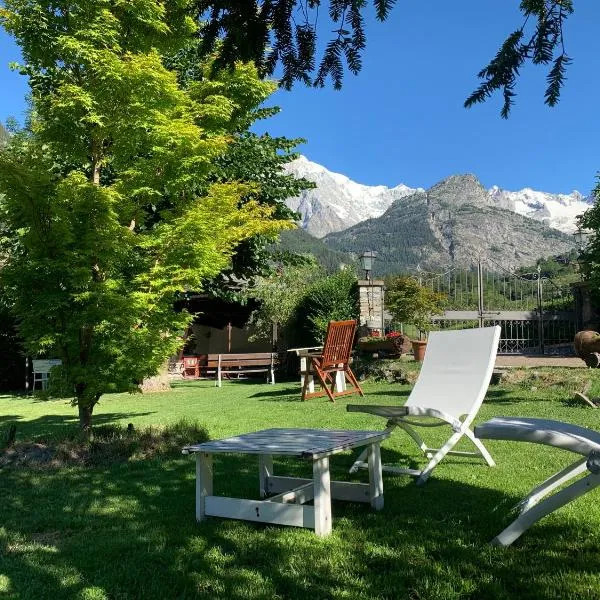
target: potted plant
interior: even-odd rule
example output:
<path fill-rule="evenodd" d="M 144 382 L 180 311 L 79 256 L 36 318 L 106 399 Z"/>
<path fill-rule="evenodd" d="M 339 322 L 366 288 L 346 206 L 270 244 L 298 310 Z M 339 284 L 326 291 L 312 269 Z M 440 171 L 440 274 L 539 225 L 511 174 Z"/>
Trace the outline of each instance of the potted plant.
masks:
<path fill-rule="evenodd" d="M 387 357 L 396 357 L 401 355 L 404 349 L 404 341 L 405 337 L 401 333 L 393 331 L 384 336 L 378 335 L 367 336 L 359 338 L 357 346 L 359 350 L 370 354 L 381 353 Z M 380 332 L 374 330 L 373 334 L 379 334 Z"/>
<path fill-rule="evenodd" d="M 391 314 L 395 321 L 405 324 L 413 324 L 419 332 L 419 339 L 412 341 L 415 360 L 423 360 L 425 352 L 427 334 L 431 329 L 431 316 L 442 313 L 446 303 L 446 296 L 421 285 L 418 281 L 411 277 L 401 276 L 395 276 L 388 280 L 386 287 L 386 308 Z"/>

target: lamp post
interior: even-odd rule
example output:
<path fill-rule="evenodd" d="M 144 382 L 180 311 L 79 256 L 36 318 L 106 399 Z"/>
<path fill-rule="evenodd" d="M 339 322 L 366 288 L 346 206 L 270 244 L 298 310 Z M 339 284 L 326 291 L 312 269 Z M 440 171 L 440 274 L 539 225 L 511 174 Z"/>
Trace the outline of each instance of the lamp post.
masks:
<path fill-rule="evenodd" d="M 365 273 L 365 279 L 372 281 L 372 274 L 373 264 L 377 254 L 376 252 L 370 250 L 366 250 L 360 257 L 361 266 Z"/>

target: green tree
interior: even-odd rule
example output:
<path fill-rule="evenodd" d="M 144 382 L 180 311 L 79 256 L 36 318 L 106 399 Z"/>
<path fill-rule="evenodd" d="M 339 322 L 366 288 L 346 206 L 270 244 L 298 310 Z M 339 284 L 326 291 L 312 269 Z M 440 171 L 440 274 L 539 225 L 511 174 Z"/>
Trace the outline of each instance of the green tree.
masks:
<path fill-rule="evenodd" d="M 133 387 L 157 368 L 181 343 L 179 333 L 191 321 L 187 313 L 173 313 L 174 296 L 183 289 L 200 289 L 203 282 L 229 266 L 232 253 L 242 240 L 259 234 L 272 235 L 289 222 L 272 218 L 273 209 L 250 199 L 257 189 L 242 183 L 215 183 L 204 193 L 215 160 L 225 152 L 231 138 L 212 122 L 206 106 L 232 120 L 236 107 L 219 97 L 207 103 L 194 88 L 182 89 L 174 72 L 165 68 L 160 53 L 173 55 L 197 33 L 187 0 L 119 2 L 96 0 L 76 4 L 23 0 L 6 0 L 0 15 L 1 25 L 15 36 L 25 58 L 21 71 L 30 77 L 32 109 L 29 130 L 14 136 L 6 149 L 0 152 L 0 189 L 5 195 L 0 208 L 9 232 L 4 241 L 6 262 L 1 275 L 18 319 L 28 353 L 61 357 L 60 378 L 75 394 L 82 429 L 89 430 L 94 407 L 104 392 L 125 385 Z"/>
<path fill-rule="evenodd" d="M 0 146 L 2 146 L 8 142 L 10 138 L 9 134 L 5 128 L 0 123 Z"/>
<path fill-rule="evenodd" d="M 284 201 L 290 197 L 298 196 L 303 190 L 316 187 L 313 183 L 286 173 L 282 167 L 299 156 L 294 151 L 295 147 L 305 140 L 254 134 L 248 130 L 258 120 L 269 118 L 279 112 L 279 107 L 265 107 L 264 103 L 277 88 L 277 84 L 272 81 L 261 80 L 255 64 L 236 62 L 234 70 L 213 72 L 211 59 L 198 64 L 198 43 L 197 39 L 166 62 L 176 70 L 181 85 L 193 91 L 195 97 L 202 103 L 205 119 L 209 119 L 213 128 L 228 136 L 231 141 L 225 153 L 216 159 L 209 181 L 259 183 L 244 201 L 256 201 L 262 206 L 273 206 L 273 218 L 295 221 L 299 216 L 287 207 Z M 261 235 L 244 240 L 234 251 L 232 266 L 227 275 L 233 275 L 238 279 L 250 280 L 257 275 L 268 275 L 270 260 L 269 245 L 274 241 L 272 237 Z M 226 295 L 227 291 L 221 284 L 222 279 L 218 278 L 208 286 L 212 292 L 218 295 Z M 224 113 L 219 107 L 224 104 L 232 109 Z"/>
<path fill-rule="evenodd" d="M 445 307 L 447 299 L 445 295 L 434 291 L 427 287 L 420 285 L 418 281 L 411 277 L 405 276 L 396 276 L 390 278 L 386 283 L 385 305 L 395 321 L 416 326 L 420 333 L 427 332 L 431 329 L 431 317 L 442 312 Z"/>
<path fill-rule="evenodd" d="M 257 278 L 256 283 L 245 292 L 247 296 L 260 301 L 260 307 L 251 315 L 251 323 L 255 329 L 254 339 L 271 339 L 274 323 L 288 344 L 295 339 L 293 330 L 294 322 L 299 306 L 308 291 L 315 281 L 321 279 L 324 275 L 322 268 L 313 260 L 307 259 L 297 264 L 279 264 L 274 273 L 270 276 Z"/>
<path fill-rule="evenodd" d="M 589 230 L 589 235 L 585 245 L 579 252 L 579 259 L 580 267 L 583 277 L 590 282 L 590 290 L 596 301 L 596 303 L 600 303 L 600 197 L 600 176 L 598 182 L 593 192 L 596 201 L 594 205 L 583 214 L 579 219 L 578 226 L 585 230 Z"/>

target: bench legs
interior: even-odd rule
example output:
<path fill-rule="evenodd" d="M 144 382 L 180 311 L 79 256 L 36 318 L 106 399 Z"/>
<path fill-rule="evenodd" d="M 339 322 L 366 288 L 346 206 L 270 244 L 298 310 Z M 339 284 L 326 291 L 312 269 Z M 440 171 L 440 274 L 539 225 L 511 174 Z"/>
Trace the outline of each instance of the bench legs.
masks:
<path fill-rule="evenodd" d="M 332 527 L 331 498 L 331 486 L 329 466 L 329 457 L 322 457 L 313 461 L 314 508 L 314 526 L 315 534 L 319 536 L 325 536 L 331 533 Z"/>

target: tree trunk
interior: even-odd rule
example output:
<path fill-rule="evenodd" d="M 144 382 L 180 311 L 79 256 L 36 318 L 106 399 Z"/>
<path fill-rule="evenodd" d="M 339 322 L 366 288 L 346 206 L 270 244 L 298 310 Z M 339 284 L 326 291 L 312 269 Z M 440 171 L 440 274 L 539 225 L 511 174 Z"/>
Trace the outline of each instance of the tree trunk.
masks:
<path fill-rule="evenodd" d="M 93 405 L 85 404 L 81 404 L 81 399 L 78 400 L 79 420 L 80 428 L 83 433 L 87 435 L 91 434 L 92 421 Z"/>

